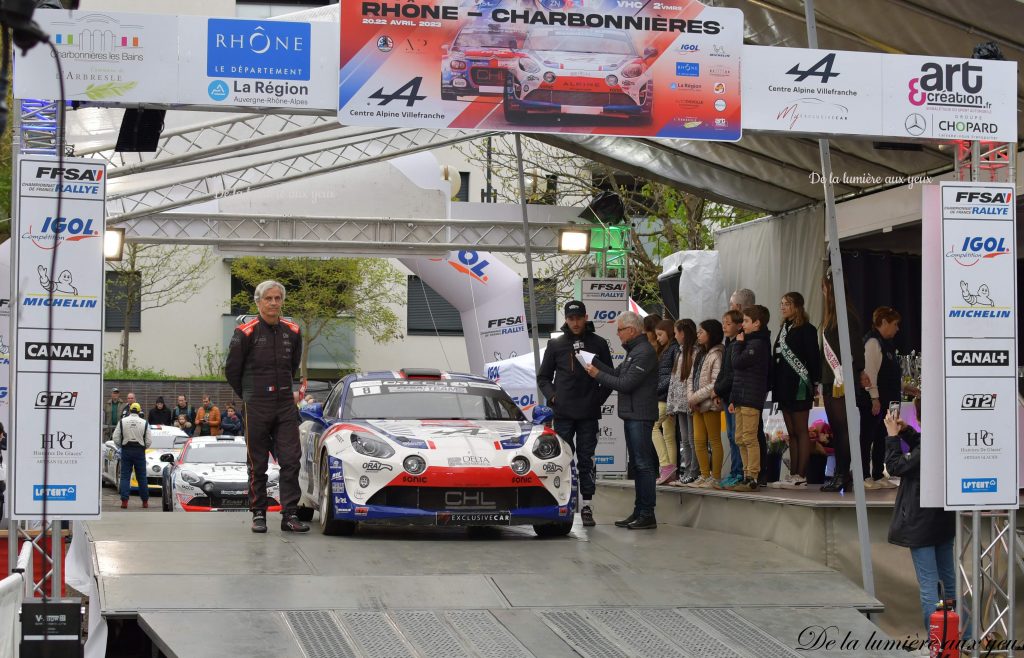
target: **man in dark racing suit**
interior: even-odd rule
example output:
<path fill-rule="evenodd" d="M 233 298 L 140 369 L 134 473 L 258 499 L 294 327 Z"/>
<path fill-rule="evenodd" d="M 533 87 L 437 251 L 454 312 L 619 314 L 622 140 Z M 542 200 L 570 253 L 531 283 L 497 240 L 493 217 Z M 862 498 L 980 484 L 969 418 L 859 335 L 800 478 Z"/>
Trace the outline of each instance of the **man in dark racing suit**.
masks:
<path fill-rule="evenodd" d="M 280 489 L 282 513 L 281 530 L 293 532 L 307 532 L 310 528 L 297 517 L 297 506 L 300 495 L 298 481 L 301 453 L 298 434 L 298 420 L 292 389 L 292 378 L 301 361 L 302 345 L 298 324 L 281 317 L 281 306 L 285 297 L 284 286 L 274 281 L 266 281 L 257 286 L 254 297 L 259 313 L 258 317 L 235 328 L 230 344 L 225 367 L 226 377 L 234 392 L 242 399 L 248 461 L 250 509 L 253 515 L 252 532 L 266 533 L 268 454 L 272 448 L 280 466 Z"/>

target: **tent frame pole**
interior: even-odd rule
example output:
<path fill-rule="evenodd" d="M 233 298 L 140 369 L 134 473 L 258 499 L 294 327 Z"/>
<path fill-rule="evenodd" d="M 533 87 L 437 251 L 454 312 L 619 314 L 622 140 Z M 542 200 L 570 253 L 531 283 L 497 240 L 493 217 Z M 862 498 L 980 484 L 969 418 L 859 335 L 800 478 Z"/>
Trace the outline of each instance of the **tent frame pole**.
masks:
<path fill-rule="evenodd" d="M 537 311 L 528 214 L 528 200 L 526 194 L 524 164 L 522 152 L 521 136 L 518 132 L 514 136 L 517 159 L 519 192 L 523 226 L 524 251 L 527 273 L 527 284 L 529 308 L 530 308 L 533 357 L 535 372 L 539 372 L 540 368 L 538 317 Z M 539 404 L 544 404 L 543 395 L 538 389 L 537 400 Z"/>
<path fill-rule="evenodd" d="M 851 342 L 844 275 L 838 230 L 829 143 L 828 139 L 818 139 L 826 204 L 826 229 L 840 342 L 839 346 L 845 387 L 844 401 L 846 409 L 848 442 L 851 461 L 863 588 L 870 596 L 875 597 L 875 591 L 866 505 L 860 438 L 860 417 L 856 402 L 856 393 L 859 386 L 859 373 L 853 373 Z M 814 0 L 805 0 L 805 16 L 807 24 L 808 48 L 818 49 L 816 22 L 814 12 Z M 837 478 L 845 478 L 846 473 L 835 473 Z"/>

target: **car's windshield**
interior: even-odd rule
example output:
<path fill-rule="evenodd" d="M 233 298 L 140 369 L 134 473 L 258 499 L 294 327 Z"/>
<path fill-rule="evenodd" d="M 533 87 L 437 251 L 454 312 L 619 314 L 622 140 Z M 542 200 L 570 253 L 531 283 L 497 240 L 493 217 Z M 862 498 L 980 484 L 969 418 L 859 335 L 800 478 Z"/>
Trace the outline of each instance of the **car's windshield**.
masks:
<path fill-rule="evenodd" d="M 184 438 L 173 435 L 165 434 L 153 434 L 151 437 L 151 449 L 165 449 L 178 448 L 182 447 L 182 443 L 176 443 L 176 439 Z"/>
<path fill-rule="evenodd" d="M 498 385 L 486 382 L 465 382 L 445 380 L 375 380 L 353 382 L 346 400 L 344 417 L 354 419 L 453 419 L 507 421 L 520 421 L 526 419 L 514 402 Z"/>
<path fill-rule="evenodd" d="M 530 34 L 525 43 L 524 50 L 553 51 L 580 53 L 594 53 L 618 55 L 632 55 L 636 52 L 628 38 L 624 36 L 620 37 L 614 33 L 589 31 L 585 30 L 561 30 L 555 31 L 550 30 Z"/>
<path fill-rule="evenodd" d="M 230 442 L 232 443 L 202 444 L 194 444 L 190 446 L 183 456 L 182 463 L 222 463 L 227 462 L 244 463 L 246 459 L 246 448 L 244 444 Z"/>
<path fill-rule="evenodd" d="M 516 48 L 523 43 L 524 34 L 509 31 L 489 30 L 465 30 L 456 39 L 454 46 L 461 49 L 472 48 Z"/>

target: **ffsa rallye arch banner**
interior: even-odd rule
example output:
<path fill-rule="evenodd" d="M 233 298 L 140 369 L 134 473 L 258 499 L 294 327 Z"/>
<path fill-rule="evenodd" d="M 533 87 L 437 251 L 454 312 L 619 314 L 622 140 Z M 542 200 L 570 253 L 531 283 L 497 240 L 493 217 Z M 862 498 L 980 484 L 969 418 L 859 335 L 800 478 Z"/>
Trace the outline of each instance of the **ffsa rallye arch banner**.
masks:
<path fill-rule="evenodd" d="M 740 54 L 742 49 L 743 19 L 741 10 L 707 7 L 694 0 L 429 0 L 377 1 L 347 0 L 341 4 L 340 38 L 339 121 L 346 125 L 397 126 L 636 136 L 733 141 L 741 138 Z"/>

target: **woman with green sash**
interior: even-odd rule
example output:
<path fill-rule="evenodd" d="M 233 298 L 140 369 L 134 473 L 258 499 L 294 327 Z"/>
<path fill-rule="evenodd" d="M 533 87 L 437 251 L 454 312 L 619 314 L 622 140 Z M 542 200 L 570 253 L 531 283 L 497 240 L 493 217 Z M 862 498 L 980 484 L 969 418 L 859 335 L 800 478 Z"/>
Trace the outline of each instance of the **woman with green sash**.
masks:
<path fill-rule="evenodd" d="M 780 310 L 783 321 L 777 334 L 773 352 L 772 387 L 772 399 L 782 413 L 789 437 L 790 473 L 780 481 L 779 488 L 806 489 L 807 470 L 811 448 L 808 430 L 809 413 L 814 401 L 816 386 L 821 380 L 821 368 L 816 327 L 809 322 L 803 296 L 797 292 L 788 292 L 781 299 Z"/>

